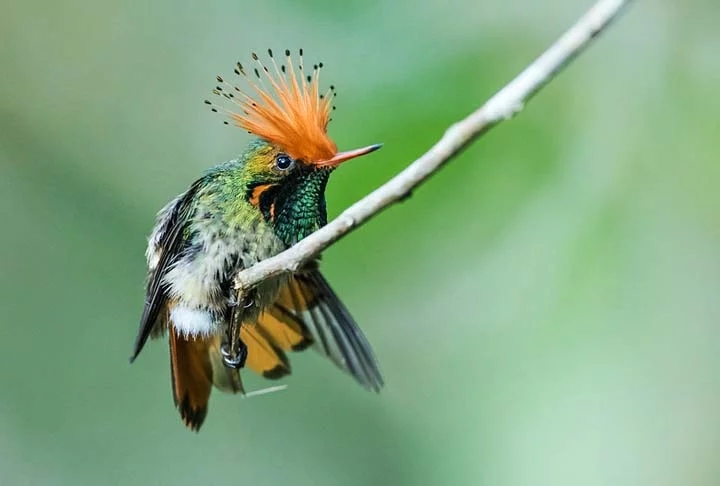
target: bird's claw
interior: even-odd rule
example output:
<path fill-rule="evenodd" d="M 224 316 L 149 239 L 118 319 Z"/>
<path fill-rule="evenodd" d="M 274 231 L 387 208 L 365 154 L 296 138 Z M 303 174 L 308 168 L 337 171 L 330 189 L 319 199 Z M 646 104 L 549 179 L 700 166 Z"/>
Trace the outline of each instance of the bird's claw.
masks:
<path fill-rule="evenodd" d="M 236 369 L 240 369 L 244 367 L 247 359 L 248 351 L 247 347 L 241 340 L 236 354 L 234 354 L 228 345 L 224 344 L 221 348 L 221 353 L 223 357 L 224 365 L 229 368 Z"/>
<path fill-rule="evenodd" d="M 255 302 L 252 294 L 248 295 L 247 298 L 240 300 L 238 299 L 238 295 L 235 293 L 230 293 L 227 299 L 227 303 L 228 307 L 233 308 L 238 307 L 242 303 L 243 308 L 247 309 L 255 305 Z"/>
<path fill-rule="evenodd" d="M 238 306 L 239 304 L 238 300 L 236 299 L 235 294 L 230 294 L 227 300 L 227 303 L 228 307 L 233 308 Z"/>

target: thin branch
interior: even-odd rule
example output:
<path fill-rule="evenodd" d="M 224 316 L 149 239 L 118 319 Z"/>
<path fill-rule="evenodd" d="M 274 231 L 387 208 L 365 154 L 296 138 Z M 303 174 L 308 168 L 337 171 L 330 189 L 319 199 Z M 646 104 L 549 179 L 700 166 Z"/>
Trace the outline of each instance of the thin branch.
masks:
<path fill-rule="evenodd" d="M 502 121 L 511 118 L 520 111 L 528 100 L 551 80 L 574 58 L 584 50 L 619 14 L 631 0 L 600 0 L 571 28 L 544 53 L 482 106 L 463 120 L 452 125 L 432 148 L 389 181 L 350 207 L 325 226 L 287 250 L 240 272 L 235 279 L 236 290 L 246 290 L 273 276 L 296 271 L 305 263 L 319 254 L 329 246 L 391 205 L 402 200 L 464 148 Z"/>

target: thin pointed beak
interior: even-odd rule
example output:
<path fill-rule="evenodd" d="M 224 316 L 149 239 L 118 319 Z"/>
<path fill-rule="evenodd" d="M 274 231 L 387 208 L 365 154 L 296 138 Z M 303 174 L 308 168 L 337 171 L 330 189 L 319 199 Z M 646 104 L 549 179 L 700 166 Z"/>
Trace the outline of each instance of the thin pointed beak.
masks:
<path fill-rule="evenodd" d="M 338 166 L 342 163 L 351 159 L 374 152 L 382 147 L 382 144 L 375 144 L 363 148 L 337 153 L 335 156 L 328 160 L 320 162 L 316 164 L 319 167 L 330 167 L 334 168 Z"/>

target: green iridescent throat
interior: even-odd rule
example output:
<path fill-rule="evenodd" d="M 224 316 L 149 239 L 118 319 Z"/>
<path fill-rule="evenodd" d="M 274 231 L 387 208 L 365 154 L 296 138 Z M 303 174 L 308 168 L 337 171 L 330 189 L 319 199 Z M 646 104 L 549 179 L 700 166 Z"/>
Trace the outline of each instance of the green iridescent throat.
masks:
<path fill-rule="evenodd" d="M 274 199 L 274 216 L 271 220 L 275 233 L 286 245 L 291 246 L 326 224 L 327 220 L 326 204 L 324 192 L 331 170 L 314 170 L 304 172 L 292 177 L 262 195 Z M 263 197 L 261 197 L 261 210 L 263 210 Z M 268 215 L 263 211 L 266 221 Z"/>

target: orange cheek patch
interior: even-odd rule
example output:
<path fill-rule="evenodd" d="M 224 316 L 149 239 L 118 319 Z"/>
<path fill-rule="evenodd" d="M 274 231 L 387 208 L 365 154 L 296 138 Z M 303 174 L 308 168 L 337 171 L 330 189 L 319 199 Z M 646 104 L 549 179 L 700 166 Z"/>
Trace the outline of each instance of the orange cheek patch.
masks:
<path fill-rule="evenodd" d="M 275 202 L 273 202 L 270 207 L 270 211 L 271 221 L 274 221 L 275 219 Z"/>
<path fill-rule="evenodd" d="M 273 185 L 271 184 L 262 184 L 264 185 L 259 185 L 253 188 L 251 195 L 249 199 L 250 204 L 255 207 L 259 207 L 260 202 L 260 198 L 263 193 Z"/>

